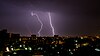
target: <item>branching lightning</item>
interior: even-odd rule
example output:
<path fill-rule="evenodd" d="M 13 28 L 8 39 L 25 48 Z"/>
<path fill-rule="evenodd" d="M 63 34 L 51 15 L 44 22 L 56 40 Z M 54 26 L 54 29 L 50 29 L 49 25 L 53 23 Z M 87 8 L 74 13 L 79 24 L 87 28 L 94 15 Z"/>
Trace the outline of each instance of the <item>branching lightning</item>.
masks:
<path fill-rule="evenodd" d="M 38 35 L 41 36 L 40 32 L 41 32 L 43 25 L 43 24 L 39 17 L 36 13 L 31 12 L 32 17 L 33 16 L 36 16 L 41 25 L 41 26 L 38 32 Z"/>
<path fill-rule="evenodd" d="M 39 17 L 37 13 L 35 13 L 31 12 L 32 17 L 33 16 L 36 16 L 41 25 L 41 26 L 38 32 L 38 35 L 41 36 L 41 34 L 40 33 L 43 27 L 43 24 Z M 52 22 L 51 18 L 52 20 L 51 15 L 51 14 L 52 13 L 48 12 L 48 16 L 50 24 L 52 31 L 53 37 L 55 34 L 55 32 Z"/>
<path fill-rule="evenodd" d="M 53 37 L 55 35 L 54 28 L 52 24 L 51 18 L 51 14 L 52 13 L 48 12 L 49 19 L 50 21 L 50 25 L 52 29 Z"/>

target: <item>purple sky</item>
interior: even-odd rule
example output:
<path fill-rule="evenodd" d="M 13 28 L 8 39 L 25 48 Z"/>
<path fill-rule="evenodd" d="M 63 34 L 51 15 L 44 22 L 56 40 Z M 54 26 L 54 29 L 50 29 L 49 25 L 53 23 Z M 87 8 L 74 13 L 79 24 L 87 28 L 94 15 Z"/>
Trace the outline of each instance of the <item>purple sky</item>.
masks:
<path fill-rule="evenodd" d="M 37 13 L 38 12 L 39 12 L 38 15 L 40 16 L 41 20 L 42 21 L 44 25 L 42 30 L 41 33 L 42 36 L 47 36 L 52 35 L 52 34 L 48 18 L 48 14 L 47 16 L 46 12 L 51 12 L 52 18 L 52 22 L 55 29 L 55 33 L 61 35 L 61 36 L 68 35 L 77 35 L 92 34 L 90 35 L 100 34 L 100 18 L 99 20 L 100 16 L 99 3 L 97 0 L 0 0 L 0 29 L 6 29 L 4 28 L 8 29 L 8 32 L 19 33 L 23 35 L 27 35 L 29 36 L 31 31 L 32 34 L 39 34 L 37 33 L 40 28 L 40 24 L 36 17 L 35 16 L 31 16 L 31 11 L 33 11 Z"/>

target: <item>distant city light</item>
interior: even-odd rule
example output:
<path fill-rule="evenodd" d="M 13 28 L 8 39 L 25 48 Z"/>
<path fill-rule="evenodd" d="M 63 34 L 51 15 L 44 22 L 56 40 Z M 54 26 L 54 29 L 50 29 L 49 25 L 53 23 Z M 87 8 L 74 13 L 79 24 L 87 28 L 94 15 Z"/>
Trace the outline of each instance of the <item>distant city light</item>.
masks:
<path fill-rule="evenodd" d="M 19 46 L 22 47 L 22 45 Z"/>
<path fill-rule="evenodd" d="M 89 45 L 89 43 L 84 43 L 81 45 L 85 46 Z"/>
<path fill-rule="evenodd" d="M 12 51 L 15 49 L 11 48 Z"/>
<path fill-rule="evenodd" d="M 71 55 L 74 53 L 70 52 Z"/>
<path fill-rule="evenodd" d="M 25 50 L 28 50 L 28 48 L 25 48 Z"/>
<path fill-rule="evenodd" d="M 78 42 L 76 39 L 75 42 Z"/>
<path fill-rule="evenodd" d="M 22 46 L 25 47 L 25 45 Z"/>
<path fill-rule="evenodd" d="M 58 52 L 57 52 L 58 54 L 60 53 Z"/>
<path fill-rule="evenodd" d="M 32 50 L 32 48 L 30 47 L 27 49 Z"/>
<path fill-rule="evenodd" d="M 38 50 L 42 49 L 40 48 L 39 46 Z"/>
<path fill-rule="evenodd" d="M 57 47 L 57 45 L 54 46 Z"/>
<path fill-rule="evenodd" d="M 55 47 L 52 47 L 53 50 Z"/>
<path fill-rule="evenodd" d="M 100 51 L 100 49 L 96 48 L 95 47 L 95 51 Z"/>
<path fill-rule="evenodd" d="M 6 51 L 9 52 L 10 52 L 9 48 L 7 47 L 6 46 Z"/>
<path fill-rule="evenodd" d="M 12 48 L 14 46 L 11 45 L 10 47 Z"/>
<path fill-rule="evenodd" d="M 82 36 L 81 39 L 84 39 Z"/>
<path fill-rule="evenodd" d="M 15 51 L 13 54 L 17 54 Z"/>
<path fill-rule="evenodd" d="M 9 56 L 11 55 L 6 55 Z"/>
<path fill-rule="evenodd" d="M 68 50 L 71 51 L 71 49 Z"/>

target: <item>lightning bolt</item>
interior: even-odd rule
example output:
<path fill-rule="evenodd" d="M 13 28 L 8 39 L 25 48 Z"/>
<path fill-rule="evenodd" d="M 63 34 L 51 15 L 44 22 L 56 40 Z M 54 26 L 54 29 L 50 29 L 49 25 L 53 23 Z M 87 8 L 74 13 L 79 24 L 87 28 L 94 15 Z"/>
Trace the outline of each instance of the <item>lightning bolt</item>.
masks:
<path fill-rule="evenodd" d="M 40 32 L 41 32 L 43 25 L 43 24 L 39 17 L 36 13 L 31 12 L 32 17 L 33 16 L 36 16 L 41 25 L 41 26 L 38 32 L 38 35 L 41 36 Z"/>
<path fill-rule="evenodd" d="M 50 25 L 52 29 L 53 37 L 55 34 L 54 27 L 53 27 L 51 18 L 51 14 L 52 13 L 48 12 L 49 19 L 50 21 Z"/>

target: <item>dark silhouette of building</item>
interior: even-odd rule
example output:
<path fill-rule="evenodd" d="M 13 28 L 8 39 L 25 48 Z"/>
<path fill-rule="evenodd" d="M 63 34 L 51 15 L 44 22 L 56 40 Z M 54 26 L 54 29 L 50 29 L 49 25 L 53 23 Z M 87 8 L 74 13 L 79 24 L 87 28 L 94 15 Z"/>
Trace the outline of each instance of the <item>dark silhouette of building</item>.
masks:
<path fill-rule="evenodd" d="M 0 51 L 2 51 L 4 46 L 5 41 L 9 39 L 9 34 L 7 33 L 7 29 L 4 29 L 0 31 Z"/>

